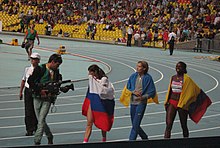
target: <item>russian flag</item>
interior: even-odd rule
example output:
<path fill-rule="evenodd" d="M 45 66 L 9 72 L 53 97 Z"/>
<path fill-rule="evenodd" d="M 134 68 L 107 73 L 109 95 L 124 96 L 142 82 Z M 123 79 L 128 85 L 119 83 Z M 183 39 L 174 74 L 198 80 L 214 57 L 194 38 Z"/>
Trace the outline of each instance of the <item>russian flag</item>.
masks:
<path fill-rule="evenodd" d="M 100 129 L 104 131 L 110 131 L 114 121 L 114 111 L 115 103 L 114 99 L 101 99 L 100 94 L 101 90 L 97 92 L 98 91 L 90 91 L 95 89 L 102 89 L 103 87 L 96 81 L 92 78 L 90 76 L 89 81 L 90 81 L 88 90 L 82 108 L 82 114 L 85 116 L 87 116 L 87 112 L 90 104 L 91 106 L 91 108 L 95 126 Z M 91 88 L 92 86 L 92 89 Z"/>
<path fill-rule="evenodd" d="M 204 90 L 201 90 L 196 99 L 196 101 L 190 104 L 189 108 L 188 112 L 189 110 L 189 116 L 191 119 L 192 120 L 196 123 L 198 123 L 201 119 L 202 117 L 205 113 L 207 109 L 211 104 L 212 103 L 210 99 L 203 91 Z"/>

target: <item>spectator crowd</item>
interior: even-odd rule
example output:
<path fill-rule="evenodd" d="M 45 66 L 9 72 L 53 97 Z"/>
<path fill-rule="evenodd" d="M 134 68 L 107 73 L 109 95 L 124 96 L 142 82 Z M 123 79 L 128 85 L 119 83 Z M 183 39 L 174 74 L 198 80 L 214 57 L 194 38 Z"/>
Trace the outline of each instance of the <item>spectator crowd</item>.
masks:
<path fill-rule="evenodd" d="M 154 42 L 159 40 L 163 40 L 164 33 L 174 31 L 177 36 L 177 41 L 183 42 L 188 40 L 195 39 L 199 32 L 206 36 L 211 32 L 217 33 L 220 28 L 220 0 L 152 0 L 79 0 L 38 0 L 34 1 L 28 0 L 1 0 L 0 11 L 4 11 L 11 15 L 15 14 L 19 14 L 19 16 L 22 32 L 28 25 L 32 19 L 37 25 L 46 22 L 51 25 L 52 28 L 58 24 L 79 25 L 88 24 L 88 28 L 86 30 L 86 35 L 92 34 L 94 40 L 94 28 L 97 29 L 95 26 L 99 24 L 106 24 L 102 31 L 114 31 L 116 28 L 121 29 L 122 39 L 124 39 L 126 35 L 126 30 L 130 24 L 132 25 L 133 31 L 133 35 L 138 33 L 139 38 L 143 41 Z M 19 9 L 23 5 L 28 5 L 30 9 L 26 12 Z"/>

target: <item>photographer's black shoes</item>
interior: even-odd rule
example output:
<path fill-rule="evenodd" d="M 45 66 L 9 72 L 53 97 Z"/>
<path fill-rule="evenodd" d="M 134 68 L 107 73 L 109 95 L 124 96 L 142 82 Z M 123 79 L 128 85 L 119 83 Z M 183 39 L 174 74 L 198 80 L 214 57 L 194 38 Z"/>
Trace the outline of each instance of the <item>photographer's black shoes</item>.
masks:
<path fill-rule="evenodd" d="M 28 132 L 24 135 L 29 136 L 33 136 L 34 135 L 33 132 Z"/>
<path fill-rule="evenodd" d="M 38 142 L 35 142 L 35 145 L 40 145 L 42 143 Z"/>
<path fill-rule="evenodd" d="M 53 136 L 49 138 L 48 139 L 48 144 L 53 144 Z"/>

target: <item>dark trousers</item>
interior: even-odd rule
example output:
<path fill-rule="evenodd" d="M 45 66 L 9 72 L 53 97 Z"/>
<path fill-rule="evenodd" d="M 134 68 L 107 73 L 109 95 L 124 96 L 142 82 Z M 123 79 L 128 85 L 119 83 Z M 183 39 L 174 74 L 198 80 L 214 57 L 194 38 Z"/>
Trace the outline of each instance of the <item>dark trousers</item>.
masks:
<path fill-rule="evenodd" d="M 202 40 L 203 39 L 199 38 L 197 40 L 197 45 L 196 49 L 198 53 L 198 51 L 199 49 L 201 53 L 202 51 Z"/>
<path fill-rule="evenodd" d="M 91 39 L 94 40 L 95 40 L 95 33 L 92 33 L 91 35 Z"/>
<path fill-rule="evenodd" d="M 201 50 L 202 46 L 202 40 L 201 39 L 197 39 L 197 48 L 200 48 Z"/>
<path fill-rule="evenodd" d="M 169 46 L 170 54 L 171 56 L 173 54 L 174 46 L 174 44 L 170 44 Z"/>
<path fill-rule="evenodd" d="M 127 45 L 127 46 L 131 46 L 131 44 L 132 34 L 128 34 Z"/>
<path fill-rule="evenodd" d="M 30 90 L 31 89 L 25 88 L 24 93 L 24 97 L 25 113 L 25 120 L 26 130 L 27 132 L 31 132 L 36 131 L 37 127 L 37 123 L 38 123 L 35 113 L 34 109 L 33 100 L 32 94 Z"/>
<path fill-rule="evenodd" d="M 214 44 L 214 40 L 212 39 L 208 39 L 208 51 L 209 53 L 210 49 L 213 49 Z"/>

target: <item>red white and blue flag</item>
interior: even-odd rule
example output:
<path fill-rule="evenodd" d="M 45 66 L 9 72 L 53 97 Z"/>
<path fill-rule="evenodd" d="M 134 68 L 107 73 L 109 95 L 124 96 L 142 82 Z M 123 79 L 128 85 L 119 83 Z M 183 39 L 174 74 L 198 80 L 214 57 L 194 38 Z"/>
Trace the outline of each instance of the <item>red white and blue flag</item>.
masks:
<path fill-rule="evenodd" d="M 82 114 L 85 116 L 87 116 L 87 112 L 90 105 L 91 107 L 92 113 L 95 126 L 100 129 L 104 131 L 110 131 L 114 121 L 114 110 L 115 102 L 113 97 L 114 91 L 114 89 L 111 83 L 106 87 L 102 86 L 98 81 L 91 77 L 89 77 L 89 86 L 82 108 Z M 102 96 L 104 95 L 105 96 L 112 96 L 108 98 L 103 98 Z M 108 94 L 103 94 L 103 93 L 107 93 Z"/>

